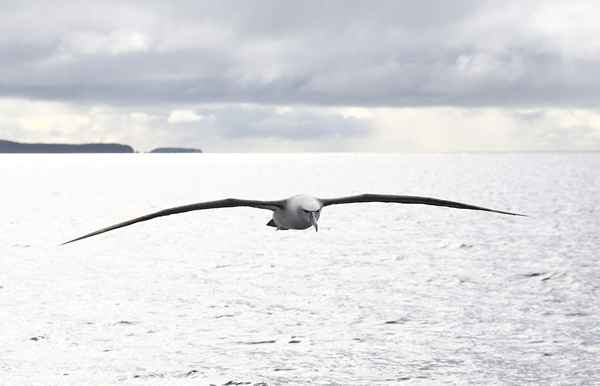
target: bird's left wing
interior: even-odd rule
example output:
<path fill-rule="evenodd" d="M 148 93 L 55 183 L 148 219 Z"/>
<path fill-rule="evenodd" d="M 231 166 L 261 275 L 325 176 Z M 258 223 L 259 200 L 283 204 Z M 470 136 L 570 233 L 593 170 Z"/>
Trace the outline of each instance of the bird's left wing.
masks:
<path fill-rule="evenodd" d="M 250 207 L 270 210 L 274 211 L 284 206 L 286 200 L 274 201 L 268 201 L 248 200 L 229 198 L 227 199 L 198 203 L 170 208 L 166 209 L 143 216 L 119 223 L 90 233 L 68 241 L 62 244 L 63 245 L 80 240 L 126 226 L 160 217 L 192 211 L 199 210 L 234 207 Z"/>
<path fill-rule="evenodd" d="M 473 205 L 427 197 L 398 195 L 368 194 L 359 195 L 335 198 L 327 199 L 320 199 L 320 200 L 324 206 L 342 204 L 376 202 L 391 203 L 414 204 L 419 204 L 449 207 L 453 208 L 485 211 L 518 216 L 525 216 L 525 215 L 509 212 L 486 208 Z"/>

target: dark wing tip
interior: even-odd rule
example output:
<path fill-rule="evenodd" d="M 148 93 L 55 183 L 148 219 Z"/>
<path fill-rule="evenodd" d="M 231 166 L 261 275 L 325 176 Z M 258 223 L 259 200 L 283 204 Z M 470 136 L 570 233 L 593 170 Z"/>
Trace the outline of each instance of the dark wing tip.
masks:
<path fill-rule="evenodd" d="M 493 209 L 484 208 L 480 208 L 483 209 L 485 211 L 491 212 L 508 215 L 515 216 L 525 217 L 529 217 L 529 216 L 524 214 L 511 212 Z"/>
<path fill-rule="evenodd" d="M 62 243 L 58 246 L 63 246 L 80 240 L 84 238 L 87 238 L 85 237 L 78 237 L 80 238 L 76 238 Z"/>
<path fill-rule="evenodd" d="M 484 211 L 492 212 L 502 214 L 514 216 L 526 217 L 530 217 L 528 215 L 517 213 L 509 212 L 505 211 L 495 210 L 484 209 Z"/>
<path fill-rule="evenodd" d="M 102 231 L 95 232 L 88 234 L 84 235 L 68 241 L 62 243 L 58 246 L 63 246 L 80 240 L 91 237 L 98 234 L 105 232 L 109 230 L 104 230 Z"/>

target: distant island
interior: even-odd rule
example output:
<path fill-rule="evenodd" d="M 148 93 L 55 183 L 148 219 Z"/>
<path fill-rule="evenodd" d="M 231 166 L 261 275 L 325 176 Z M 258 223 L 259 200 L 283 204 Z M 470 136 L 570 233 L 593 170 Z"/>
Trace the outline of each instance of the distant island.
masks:
<path fill-rule="evenodd" d="M 134 149 L 128 145 L 113 143 L 99 143 L 77 144 L 45 143 L 22 143 L 4 140 L 0 140 L 0 153 L 134 153 Z"/>
<path fill-rule="evenodd" d="M 129 145 L 114 143 L 98 143 L 76 144 L 48 143 L 24 143 L 5 140 L 0 140 L 0 153 L 10 153 L 14 154 L 21 153 L 111 153 L 135 153 L 135 150 Z M 202 149 L 192 148 L 168 147 L 161 147 L 150 150 L 149 153 L 202 153 Z"/>
<path fill-rule="evenodd" d="M 168 147 L 160 147 L 158 148 L 153 149 L 148 153 L 202 153 L 202 149 L 190 148 Z"/>

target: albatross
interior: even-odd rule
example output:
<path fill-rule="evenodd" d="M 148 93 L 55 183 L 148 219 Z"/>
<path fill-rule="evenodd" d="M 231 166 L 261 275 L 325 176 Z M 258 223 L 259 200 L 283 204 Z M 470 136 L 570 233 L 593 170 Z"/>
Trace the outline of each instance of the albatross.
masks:
<path fill-rule="evenodd" d="M 287 199 L 272 201 L 250 200 L 232 198 L 198 203 L 165 209 L 97 230 L 63 243 L 63 245 L 77 241 L 126 226 L 160 217 L 192 211 L 221 208 L 242 207 L 249 207 L 261 209 L 273 211 L 272 219 L 265 225 L 274 227 L 278 230 L 302 230 L 312 227 L 318 232 L 318 221 L 323 207 L 333 205 L 357 203 L 369 203 L 374 202 L 385 203 L 418 204 L 438 206 L 460 209 L 477 210 L 515 216 L 525 216 L 521 214 L 487 208 L 458 202 L 419 196 L 376 194 L 362 194 L 351 196 L 323 199 L 305 195 L 296 195 Z"/>

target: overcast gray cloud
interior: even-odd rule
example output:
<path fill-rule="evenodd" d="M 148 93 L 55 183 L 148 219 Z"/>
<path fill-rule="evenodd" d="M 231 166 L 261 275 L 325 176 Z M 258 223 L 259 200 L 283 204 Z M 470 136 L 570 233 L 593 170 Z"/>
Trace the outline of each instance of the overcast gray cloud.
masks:
<path fill-rule="evenodd" d="M 595 1 L 368 1 L 270 1 L 84 2 L 3 1 L 0 6 L 0 97 L 13 101 L 52 101 L 65 104 L 61 109 L 88 116 L 89 128 L 79 125 L 77 130 L 54 127 L 59 137 L 68 132 L 73 141 L 90 137 L 84 131 L 99 125 L 97 116 L 89 112 L 100 106 L 122 116 L 115 120 L 127 123 L 132 113 L 139 112 L 160 118 L 143 121 L 145 134 L 176 133 L 192 124 L 167 120 L 173 110 L 185 110 L 212 118 L 193 123 L 198 136 L 208 132 L 227 140 L 246 140 L 250 137 L 302 141 L 344 135 L 363 139 L 377 131 L 381 113 L 352 118 L 335 108 L 430 108 L 503 109 L 512 122 L 519 122 L 515 110 L 556 109 L 596 109 L 600 90 L 600 28 L 597 20 L 600 15 Z M 123 138 L 123 133 L 106 129 L 109 138 Z M 281 106 L 289 106 L 286 113 L 281 115 Z M 594 135 L 597 126 L 588 126 Z M 558 113 L 544 113 L 556 118 Z M 32 129 L 23 126 L 22 133 Z"/>
<path fill-rule="evenodd" d="M 304 108 L 280 108 L 268 106 L 233 106 L 229 106 L 206 108 L 198 110 L 198 126 L 219 130 L 229 137 L 279 137 L 293 139 L 313 139 L 318 140 L 324 137 L 338 137 L 366 135 L 368 131 L 368 122 L 355 117 L 339 115 L 330 112 Z"/>
<path fill-rule="evenodd" d="M 600 30 L 595 28 L 586 36 L 544 24 L 549 10 L 570 4 L 575 13 L 572 28 L 582 28 L 577 17 L 586 18 L 585 9 L 577 10 L 577 2 L 396 1 L 382 2 L 292 2 L 270 1 L 248 2 L 135 2 L 124 5 L 120 2 L 104 2 L 77 4 L 70 2 L 5 2 L 0 18 L 3 35 L 0 42 L 0 93 L 7 96 L 64 100 L 129 103 L 177 102 L 181 103 L 228 102 L 390 106 L 435 105 L 508 106 L 537 105 L 588 105 L 594 103 L 600 90 L 600 47 L 592 41 Z M 566 44 L 570 38 L 577 47 Z"/>

